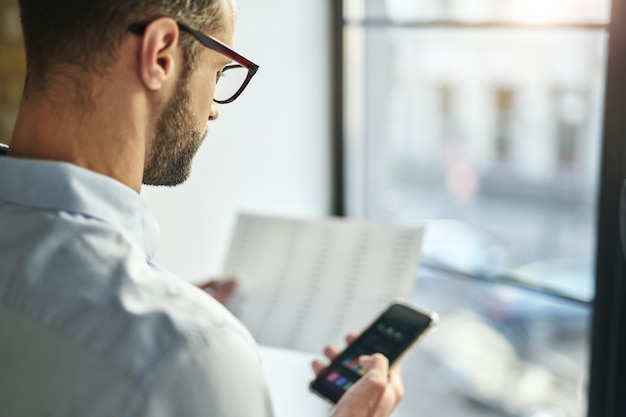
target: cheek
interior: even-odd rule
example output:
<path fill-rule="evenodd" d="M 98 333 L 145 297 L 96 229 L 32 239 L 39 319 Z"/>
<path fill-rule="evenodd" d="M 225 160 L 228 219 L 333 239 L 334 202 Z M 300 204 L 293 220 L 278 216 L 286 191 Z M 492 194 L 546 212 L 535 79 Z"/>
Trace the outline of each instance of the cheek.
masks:
<path fill-rule="evenodd" d="M 192 97 L 192 103 L 193 109 L 199 120 L 199 123 L 204 124 L 208 120 L 211 109 L 213 93 L 214 93 L 214 85 L 207 77 L 203 79 L 200 78 L 190 84 L 190 93 Z"/>

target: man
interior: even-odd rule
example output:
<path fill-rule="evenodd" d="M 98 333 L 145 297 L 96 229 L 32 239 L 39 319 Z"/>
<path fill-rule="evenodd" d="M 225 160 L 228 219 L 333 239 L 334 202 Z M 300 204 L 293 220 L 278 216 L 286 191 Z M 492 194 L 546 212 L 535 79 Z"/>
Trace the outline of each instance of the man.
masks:
<path fill-rule="evenodd" d="M 143 184 L 176 185 L 187 179 L 192 158 L 206 134 L 206 122 L 218 118 L 217 104 L 237 99 L 258 67 L 226 46 L 232 44 L 236 12 L 233 0 L 61 0 L 19 0 L 27 57 L 27 81 L 8 156 L 0 156 L 0 416 L 14 417 L 45 416 L 270 416 L 272 410 L 255 343 L 243 326 L 215 299 L 152 263 L 159 228 L 138 195 Z M 337 416 L 388 416 L 403 394 L 399 371 L 390 371 L 382 355 L 361 358 L 368 374 L 345 395 L 332 413 Z M 223 72 L 244 72 L 238 84 L 216 83 Z M 330 359 L 338 353 L 329 347 L 325 353 Z M 317 361 L 313 367 L 318 374 L 324 365 Z"/>

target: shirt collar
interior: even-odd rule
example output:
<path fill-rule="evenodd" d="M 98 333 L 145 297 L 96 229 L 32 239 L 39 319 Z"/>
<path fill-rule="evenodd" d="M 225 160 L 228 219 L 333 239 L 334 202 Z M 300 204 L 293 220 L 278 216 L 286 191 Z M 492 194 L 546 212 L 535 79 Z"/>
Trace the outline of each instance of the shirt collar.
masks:
<path fill-rule="evenodd" d="M 120 182 L 111 178 L 68 163 L 16 158 L 0 155 L 0 200 L 15 204 L 49 210 L 64 211 L 82 215 L 100 220 L 122 229 L 145 251 L 148 260 L 152 259 L 156 251 L 160 231 L 157 221 L 150 212 L 147 205 L 135 191 Z"/>

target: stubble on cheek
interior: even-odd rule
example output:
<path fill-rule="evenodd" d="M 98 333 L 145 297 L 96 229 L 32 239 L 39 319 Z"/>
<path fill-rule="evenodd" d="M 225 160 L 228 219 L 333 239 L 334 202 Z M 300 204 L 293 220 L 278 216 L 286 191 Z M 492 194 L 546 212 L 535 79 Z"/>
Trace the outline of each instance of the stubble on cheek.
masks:
<path fill-rule="evenodd" d="M 174 186 L 182 183 L 189 177 L 193 158 L 198 150 L 208 132 L 208 127 L 204 124 L 204 129 L 198 126 L 197 118 L 191 108 L 188 88 L 183 87 L 178 90 L 167 105 L 157 123 L 154 139 L 145 165 L 143 183 L 147 185 L 157 185 Z"/>

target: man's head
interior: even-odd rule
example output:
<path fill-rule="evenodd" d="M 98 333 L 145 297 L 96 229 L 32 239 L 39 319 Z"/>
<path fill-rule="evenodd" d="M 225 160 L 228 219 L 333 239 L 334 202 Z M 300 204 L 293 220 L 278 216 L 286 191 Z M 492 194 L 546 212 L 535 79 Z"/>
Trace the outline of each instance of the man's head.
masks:
<path fill-rule="evenodd" d="M 212 101 L 217 76 L 230 59 L 203 47 L 195 38 L 180 30 L 180 22 L 228 43 L 232 42 L 234 27 L 234 3 L 230 0 L 68 0 L 19 0 L 27 59 L 27 75 L 25 98 L 46 94 L 49 86 L 63 84 L 65 90 L 88 116 L 93 104 L 102 96 L 93 92 L 94 80 L 108 78 L 112 83 L 127 76 L 141 84 L 146 98 L 146 119 L 150 121 L 145 141 L 144 184 L 173 185 L 183 182 L 188 176 L 192 159 L 206 133 L 206 121 L 217 117 L 217 110 Z M 129 62 L 127 74 L 114 73 L 114 77 L 108 72 L 125 59 Z M 139 34 L 129 29 L 137 23 L 144 27 Z M 127 47 L 131 38 L 131 48 Z"/>

